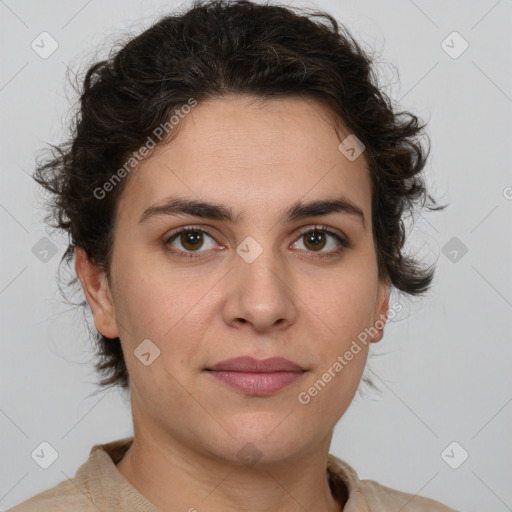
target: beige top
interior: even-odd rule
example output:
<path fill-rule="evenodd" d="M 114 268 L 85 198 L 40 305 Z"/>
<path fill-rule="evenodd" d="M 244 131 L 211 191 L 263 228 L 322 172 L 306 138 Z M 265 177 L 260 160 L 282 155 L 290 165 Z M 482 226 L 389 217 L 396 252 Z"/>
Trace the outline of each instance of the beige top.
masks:
<path fill-rule="evenodd" d="M 133 437 L 110 442 L 106 444 L 93 446 L 88 459 L 77 471 L 73 479 L 62 481 L 54 487 L 38 494 L 9 510 L 11 512 L 162 512 L 134 488 L 115 465 L 122 457 L 133 441 Z M 335 499 L 341 502 L 340 497 L 345 494 L 344 486 L 348 491 L 348 499 L 342 512 L 458 512 L 429 498 L 402 492 L 386 487 L 372 480 L 360 480 L 352 467 L 329 453 L 327 467 L 331 490 Z"/>

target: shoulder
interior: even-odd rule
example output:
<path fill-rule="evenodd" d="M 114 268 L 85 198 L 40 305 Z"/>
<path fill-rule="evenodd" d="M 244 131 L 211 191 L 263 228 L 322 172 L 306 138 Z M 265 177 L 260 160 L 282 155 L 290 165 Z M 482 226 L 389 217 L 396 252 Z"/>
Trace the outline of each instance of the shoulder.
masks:
<path fill-rule="evenodd" d="M 79 490 L 76 485 L 69 480 L 64 480 L 55 486 L 35 495 L 12 508 L 7 512 L 67 512 L 71 510 L 74 512 L 98 512 L 97 508 L 92 501 L 86 490 Z"/>
<path fill-rule="evenodd" d="M 345 509 L 349 512 L 355 511 L 374 512 L 395 512 L 399 510 L 403 512 L 460 512 L 433 499 L 417 494 L 406 493 L 383 485 L 373 480 L 360 479 L 355 471 L 349 464 L 329 453 L 328 468 L 337 483 L 332 484 L 337 488 L 343 483 L 348 500 Z"/>
<path fill-rule="evenodd" d="M 123 503 L 123 496 L 130 493 L 124 492 L 129 485 L 120 475 L 117 471 L 114 462 L 119 459 L 130 444 L 133 438 L 124 438 L 110 443 L 94 445 L 90 451 L 89 457 L 78 469 L 73 477 L 65 479 L 53 487 L 37 494 L 10 509 L 9 512 L 97 512 L 101 510 L 113 510 L 113 504 L 118 505 Z M 119 507 L 115 509 L 124 510 Z"/>
<path fill-rule="evenodd" d="M 383 485 L 373 480 L 359 480 L 359 488 L 368 503 L 371 511 L 401 510 L 403 512 L 457 512 L 456 510 L 433 499 L 417 494 L 412 494 L 400 491 Z"/>

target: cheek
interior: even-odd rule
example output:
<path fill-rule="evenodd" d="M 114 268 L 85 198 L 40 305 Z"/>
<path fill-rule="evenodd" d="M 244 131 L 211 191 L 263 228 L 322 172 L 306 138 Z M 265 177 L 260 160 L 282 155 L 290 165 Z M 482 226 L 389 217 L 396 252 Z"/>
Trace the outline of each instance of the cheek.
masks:
<path fill-rule="evenodd" d="M 316 323 L 322 330 L 330 352 L 335 349 L 341 350 L 367 328 L 371 326 L 375 314 L 376 298 L 378 289 L 377 270 L 370 261 L 352 265 L 348 264 L 323 275 L 319 274 L 307 281 L 303 282 L 302 295 L 305 299 L 304 302 L 310 312 L 309 316 L 316 319 Z"/>
<path fill-rule="evenodd" d="M 377 288 L 377 278 L 376 269 L 370 261 L 357 265 L 346 266 L 337 273 L 330 273 L 326 278 L 315 279 L 315 289 L 309 285 L 306 304 L 309 316 L 305 324 L 310 338 L 316 340 L 315 349 L 319 364 L 308 383 L 301 391 L 306 393 L 302 402 L 308 402 L 307 406 L 321 414 L 325 413 L 331 416 L 333 420 L 348 407 L 357 389 L 366 363 L 370 341 L 370 329 L 373 321 Z M 312 328 L 314 324 L 317 330 L 315 337 Z"/>
<path fill-rule="evenodd" d="M 123 269 L 118 267 L 117 283 L 114 303 L 125 360 L 133 381 L 139 380 L 139 375 L 144 375 L 143 380 L 166 382 L 169 378 L 166 372 L 180 377 L 180 381 L 187 377 L 187 368 L 197 357 L 203 349 L 204 332 L 210 324 L 205 309 L 207 302 L 203 297 L 209 287 L 202 281 L 197 279 L 193 280 L 177 274 L 165 276 L 154 266 L 136 268 L 136 263 L 125 260 Z M 149 340 L 158 348 L 153 347 L 151 343 L 145 342 L 151 353 L 152 349 L 158 356 L 150 366 L 145 367 L 134 353 L 144 340 Z"/>
<path fill-rule="evenodd" d="M 127 329 L 129 335 L 135 338 L 153 336 L 159 340 L 184 318 L 194 307 L 201 298 L 200 292 L 204 287 L 173 270 L 171 264 L 162 264 L 162 258 L 150 254 L 144 257 L 123 258 L 121 264 L 117 266 L 117 272 L 115 304 L 116 314 L 121 322 L 132 329 Z"/>
<path fill-rule="evenodd" d="M 301 387 L 297 400 L 314 418 L 318 415 L 325 417 L 327 426 L 333 426 L 349 406 L 359 385 L 367 360 L 369 345 L 369 336 L 365 331 L 368 325 L 369 313 L 363 308 L 348 307 L 344 309 L 338 309 L 336 318 L 334 312 L 330 320 L 331 328 L 333 332 L 322 342 L 315 345 L 319 363 L 305 385 Z"/>

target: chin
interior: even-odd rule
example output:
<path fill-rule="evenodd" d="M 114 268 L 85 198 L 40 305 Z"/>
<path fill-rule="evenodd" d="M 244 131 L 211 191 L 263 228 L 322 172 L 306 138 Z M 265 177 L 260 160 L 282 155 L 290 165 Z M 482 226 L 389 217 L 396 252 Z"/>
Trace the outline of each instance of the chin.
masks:
<path fill-rule="evenodd" d="M 272 413 L 252 413 L 242 413 L 236 414 L 227 421 L 218 418 L 220 432 L 216 435 L 208 436 L 209 450 L 217 456 L 233 462 L 261 461 L 267 463 L 279 462 L 285 460 L 301 451 L 306 449 L 306 445 L 313 442 L 306 439 L 307 432 L 304 428 L 304 424 L 299 425 L 293 415 L 287 416 L 288 412 Z"/>

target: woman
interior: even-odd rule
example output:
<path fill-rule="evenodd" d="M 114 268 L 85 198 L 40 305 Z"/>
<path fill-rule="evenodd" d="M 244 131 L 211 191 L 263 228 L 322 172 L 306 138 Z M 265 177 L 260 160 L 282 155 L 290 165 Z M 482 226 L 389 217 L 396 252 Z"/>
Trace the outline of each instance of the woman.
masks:
<path fill-rule="evenodd" d="M 421 175 L 427 156 L 419 141 L 423 128 L 414 115 L 396 112 L 373 78 L 372 61 L 345 29 L 324 12 L 305 15 L 283 7 L 240 2 L 199 2 L 182 14 L 163 18 L 108 59 L 91 66 L 86 75 L 73 137 L 37 168 L 35 179 L 54 194 L 53 211 L 57 226 L 70 234 L 71 242 L 64 259 L 75 262 L 76 273 L 94 317 L 102 385 L 129 389 L 135 436 L 95 447 L 72 481 L 67 480 L 19 505 L 12 510 L 195 511 L 447 511 L 454 510 L 426 497 L 408 494 L 358 477 L 350 465 L 328 453 L 334 427 L 349 406 L 361 380 L 371 342 L 382 340 L 385 321 L 398 305 L 389 303 L 391 287 L 414 296 L 429 289 L 434 271 L 403 255 L 403 214 L 428 196 Z"/>

